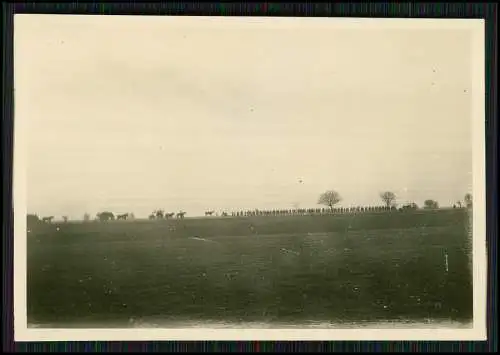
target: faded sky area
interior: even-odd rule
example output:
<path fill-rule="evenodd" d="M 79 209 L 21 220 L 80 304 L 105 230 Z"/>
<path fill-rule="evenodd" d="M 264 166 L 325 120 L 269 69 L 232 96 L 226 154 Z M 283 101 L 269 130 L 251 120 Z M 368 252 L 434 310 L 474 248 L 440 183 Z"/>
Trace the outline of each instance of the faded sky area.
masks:
<path fill-rule="evenodd" d="M 117 213 L 134 212 L 136 216 L 146 216 L 157 207 L 170 211 L 186 210 L 189 217 L 211 209 L 218 210 L 315 207 L 318 195 L 326 189 L 337 189 L 343 198 L 342 206 L 380 204 L 379 191 L 390 190 L 397 194 L 399 203 L 414 201 L 421 205 L 426 198 L 437 199 L 441 205 L 450 205 L 472 190 L 472 150 L 471 123 L 472 58 L 470 33 L 464 29 L 371 28 L 331 26 L 333 21 L 242 19 L 156 17 L 15 15 L 15 121 L 26 121 L 28 211 L 44 215 L 67 215 L 74 219 L 106 209 Z"/>

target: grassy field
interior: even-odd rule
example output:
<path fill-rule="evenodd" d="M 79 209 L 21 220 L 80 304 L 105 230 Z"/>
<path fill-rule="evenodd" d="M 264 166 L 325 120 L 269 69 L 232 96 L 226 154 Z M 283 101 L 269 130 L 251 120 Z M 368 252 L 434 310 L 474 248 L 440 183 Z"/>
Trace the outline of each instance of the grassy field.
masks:
<path fill-rule="evenodd" d="M 352 215 L 219 218 L 206 218 L 164 221 L 99 222 L 43 225 L 32 228 L 28 234 L 27 296 L 28 322 L 67 326 L 88 325 L 125 326 L 146 320 L 161 323 L 190 321 L 263 322 L 375 322 L 385 320 L 423 321 L 427 319 L 466 322 L 472 320 L 472 280 L 470 266 L 471 241 L 469 235 L 469 213 L 464 209 L 453 210 L 394 212 Z M 445 252 L 448 256 L 448 271 L 446 271 Z"/>

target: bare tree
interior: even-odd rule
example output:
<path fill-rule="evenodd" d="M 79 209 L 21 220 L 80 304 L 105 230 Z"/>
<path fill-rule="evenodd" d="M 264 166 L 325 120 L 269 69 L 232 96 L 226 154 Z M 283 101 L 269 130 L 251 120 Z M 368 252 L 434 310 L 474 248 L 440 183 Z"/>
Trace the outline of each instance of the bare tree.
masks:
<path fill-rule="evenodd" d="M 434 200 L 430 199 L 424 201 L 424 208 L 427 209 L 435 209 L 439 208 L 438 202 Z"/>
<path fill-rule="evenodd" d="M 129 213 L 128 218 L 131 220 L 135 219 L 135 215 L 133 213 Z"/>
<path fill-rule="evenodd" d="M 391 207 L 394 205 L 396 199 L 396 195 L 392 192 L 390 191 L 387 191 L 380 193 L 380 197 L 384 203 L 386 207 L 390 208 Z"/>
<path fill-rule="evenodd" d="M 62 216 L 64 223 L 67 223 L 68 221 L 68 216 Z"/>
<path fill-rule="evenodd" d="M 342 200 L 341 196 L 338 192 L 333 190 L 329 190 L 321 194 L 319 198 L 317 203 L 320 204 L 328 206 L 331 210 L 333 213 L 334 207 L 334 206 Z"/>
<path fill-rule="evenodd" d="M 471 209 L 473 202 L 472 194 L 468 193 L 464 196 L 464 201 L 466 206 Z"/>
<path fill-rule="evenodd" d="M 83 217 L 83 220 L 86 222 L 90 221 L 90 215 L 89 213 L 85 213 Z"/>

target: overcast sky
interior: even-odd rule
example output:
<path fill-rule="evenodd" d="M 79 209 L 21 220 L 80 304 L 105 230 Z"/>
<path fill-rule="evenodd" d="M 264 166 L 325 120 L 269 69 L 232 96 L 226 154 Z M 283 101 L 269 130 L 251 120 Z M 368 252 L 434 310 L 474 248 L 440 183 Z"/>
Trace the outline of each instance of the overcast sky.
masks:
<path fill-rule="evenodd" d="M 27 183 L 28 211 L 44 215 L 80 217 L 86 212 L 93 214 L 103 209 L 145 216 L 158 207 L 170 211 L 186 210 L 189 216 L 208 210 L 270 208 L 315 207 L 319 193 L 333 188 L 343 196 L 342 206 L 380 204 L 379 193 L 385 190 L 395 191 L 399 203 L 435 199 L 448 206 L 472 190 L 471 96 L 472 78 L 471 36 L 468 30 L 341 28 L 327 21 L 279 21 L 159 17 L 15 15 L 15 120 L 27 121 Z"/>

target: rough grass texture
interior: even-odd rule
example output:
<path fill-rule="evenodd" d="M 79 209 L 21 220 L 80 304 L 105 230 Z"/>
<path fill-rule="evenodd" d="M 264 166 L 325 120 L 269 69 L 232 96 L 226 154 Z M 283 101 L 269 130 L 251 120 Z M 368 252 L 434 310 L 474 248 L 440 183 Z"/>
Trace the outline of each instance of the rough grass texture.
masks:
<path fill-rule="evenodd" d="M 123 327 L 147 319 L 163 323 L 189 321 L 260 322 L 271 323 L 334 322 L 423 321 L 427 320 L 468 322 L 472 320 L 472 292 L 470 220 L 468 210 L 451 210 L 395 212 L 332 216 L 294 216 L 270 217 L 208 218 L 163 221 L 99 222 L 40 225 L 31 228 L 28 234 L 27 297 L 28 323 L 48 324 L 52 327 L 82 326 L 87 324 Z"/>

